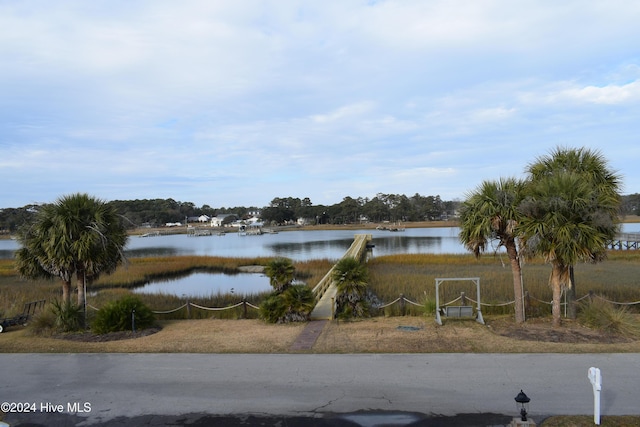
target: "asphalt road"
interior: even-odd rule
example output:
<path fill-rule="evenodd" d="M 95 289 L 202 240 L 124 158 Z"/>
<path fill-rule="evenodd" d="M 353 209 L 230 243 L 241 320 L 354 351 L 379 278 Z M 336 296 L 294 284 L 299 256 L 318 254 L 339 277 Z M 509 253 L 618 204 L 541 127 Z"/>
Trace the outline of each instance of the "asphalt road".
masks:
<path fill-rule="evenodd" d="M 426 417 L 453 416 L 457 414 L 500 414 L 511 417 L 517 414 L 514 398 L 522 388 L 531 399 L 530 414 L 533 418 L 550 415 L 593 413 L 593 391 L 586 372 L 592 366 L 600 368 L 602 375 L 601 411 L 603 416 L 640 414 L 640 355 L 636 354 L 364 354 L 329 355 L 289 354 L 276 355 L 228 354 L 0 354 L 0 402 L 14 403 L 13 410 L 28 410 L 32 413 L 8 413 L 4 420 L 12 425 L 36 425 L 44 419 L 52 420 L 42 425 L 54 425 L 53 420 L 60 420 L 59 425 L 128 425 L 126 420 L 138 420 L 130 425 L 169 425 L 167 419 L 173 420 L 170 425 L 237 425 L 241 424 L 198 422 L 208 417 L 210 421 L 222 416 L 247 420 L 247 414 L 275 420 L 301 418 L 314 419 L 317 425 L 373 426 L 384 418 L 386 425 L 415 425 Z M 503 422 L 484 415 L 489 424 Z M 334 420 L 331 424 L 321 424 L 326 419 Z"/>

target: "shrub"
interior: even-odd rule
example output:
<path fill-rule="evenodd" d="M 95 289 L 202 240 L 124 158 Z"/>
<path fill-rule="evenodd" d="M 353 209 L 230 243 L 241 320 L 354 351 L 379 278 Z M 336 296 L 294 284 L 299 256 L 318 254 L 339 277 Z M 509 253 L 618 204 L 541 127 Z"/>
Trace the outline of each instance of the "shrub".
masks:
<path fill-rule="evenodd" d="M 61 302 L 55 299 L 52 303 L 52 311 L 55 317 L 54 328 L 60 332 L 72 332 L 81 330 L 84 326 L 84 313 L 82 307 L 79 306 L 70 302 L 61 303 Z"/>
<path fill-rule="evenodd" d="M 106 305 L 97 312 L 92 324 L 92 330 L 98 334 L 113 332 L 133 330 L 132 318 L 135 318 L 135 329 L 144 329 L 153 326 L 155 322 L 155 318 L 153 312 L 136 296 L 128 295 Z M 135 316 L 132 315 L 135 309 Z"/>
<path fill-rule="evenodd" d="M 578 319 L 582 324 L 592 328 L 611 333 L 615 333 L 629 337 L 640 337 L 640 324 L 626 306 L 616 307 L 612 304 L 598 297 L 585 303 L 581 304 Z"/>
<path fill-rule="evenodd" d="M 304 285 L 291 285 L 281 293 L 275 292 L 270 295 L 264 300 L 260 306 L 259 312 L 261 318 L 270 323 L 285 323 L 301 321 L 306 321 L 315 304 L 315 298 L 311 289 Z"/>
<path fill-rule="evenodd" d="M 33 316 L 31 320 L 28 325 L 28 329 L 30 334 L 36 336 L 50 336 L 55 330 L 56 321 L 56 317 L 53 310 L 44 310 Z"/>
<path fill-rule="evenodd" d="M 283 316 L 286 309 L 284 302 L 278 293 L 272 293 L 260 304 L 259 309 L 259 314 L 262 319 L 269 323 L 277 323 L 282 316 Z"/>
<path fill-rule="evenodd" d="M 311 289 L 310 289 L 305 285 L 292 285 L 283 292 L 280 296 L 285 306 L 285 312 L 282 321 L 287 322 L 307 321 L 310 313 L 313 309 L 315 305 L 315 297 Z"/>

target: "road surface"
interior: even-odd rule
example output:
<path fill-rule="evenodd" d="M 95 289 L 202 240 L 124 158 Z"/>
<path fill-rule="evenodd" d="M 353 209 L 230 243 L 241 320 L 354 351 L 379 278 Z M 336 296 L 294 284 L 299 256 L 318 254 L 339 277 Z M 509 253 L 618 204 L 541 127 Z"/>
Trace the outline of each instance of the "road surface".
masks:
<path fill-rule="evenodd" d="M 299 354 L 0 354 L 0 402 L 14 403 L 14 412 L 5 415 L 5 421 L 15 426 L 20 422 L 41 420 L 44 415 L 58 414 L 86 425 L 97 424 L 124 418 L 189 414 L 278 416 L 344 419 L 355 425 L 375 425 L 364 418 L 358 419 L 358 411 L 370 411 L 390 417 L 410 417 L 396 425 L 407 425 L 415 414 L 451 416 L 464 413 L 491 413 L 512 416 L 517 414 L 514 398 L 522 388 L 531 399 L 530 415 L 593 414 L 593 392 L 587 376 L 589 366 L 600 368 L 602 375 L 602 416 L 640 414 L 640 398 L 637 392 L 640 381 L 640 356 L 636 354 L 335 354 L 327 355 Z M 16 410 L 33 412 L 19 414 Z"/>

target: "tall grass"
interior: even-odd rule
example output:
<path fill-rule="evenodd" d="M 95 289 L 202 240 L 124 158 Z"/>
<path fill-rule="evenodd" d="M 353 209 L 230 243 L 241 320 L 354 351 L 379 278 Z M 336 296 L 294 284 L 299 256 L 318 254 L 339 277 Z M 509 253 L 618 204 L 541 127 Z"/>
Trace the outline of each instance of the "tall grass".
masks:
<path fill-rule="evenodd" d="M 371 258 L 368 264 L 371 290 L 382 303 L 389 303 L 403 294 L 409 300 L 419 303 L 421 308 L 408 303 L 405 307 L 405 314 L 424 314 L 427 309 L 432 309 L 435 299 L 435 278 L 480 277 L 482 303 L 496 305 L 514 300 L 511 269 L 506 257 L 488 255 L 477 259 L 470 255 L 405 254 Z M 197 270 L 232 273 L 238 272 L 239 267 L 249 265 L 265 265 L 270 258 L 231 258 L 195 256 L 134 258 L 111 275 L 104 276 L 89 286 L 88 304 L 98 308 L 128 293 L 135 287 L 156 279 L 176 277 Z M 608 259 L 598 264 L 579 264 L 575 266 L 576 286 L 579 297 L 592 291 L 612 301 L 629 302 L 640 300 L 640 284 L 637 279 L 640 263 L 640 251 L 610 251 Z M 60 280 L 46 281 L 27 281 L 19 278 L 14 269 L 12 260 L 0 260 L 0 315 L 9 316 L 21 313 L 26 302 L 44 299 L 51 301 L 61 296 Z M 551 267 L 539 260 L 524 262 L 523 275 L 525 289 L 531 296 L 527 310 L 528 316 L 549 314 L 552 296 L 548 281 Z M 332 266 L 330 260 L 295 262 L 296 278 L 311 287 L 315 286 Z M 185 308 L 175 313 L 157 315 L 161 318 L 239 318 L 245 315 L 243 307 L 225 311 L 206 311 L 193 308 L 189 314 Z M 167 294 L 138 294 L 153 311 L 170 311 L 187 303 L 185 298 Z M 471 299 L 476 299 L 476 290 L 473 282 L 444 282 L 440 289 L 441 304 L 459 297 L 462 291 Z M 225 307 L 239 303 L 242 298 L 229 294 L 213 294 L 188 300 L 193 303 L 206 307 Z M 502 307 L 482 307 L 485 314 L 512 314 L 513 304 Z M 246 296 L 247 301 L 256 306 L 266 297 L 266 293 Z M 384 310 L 387 315 L 400 314 L 400 306 L 396 304 Z M 257 316 L 256 310 L 248 308 L 246 315 L 251 318 Z M 633 306 L 631 311 L 638 311 L 638 306 Z"/>
<path fill-rule="evenodd" d="M 191 256 L 163 257 L 133 258 L 110 275 L 105 275 L 88 287 L 87 303 L 92 307 L 99 308 L 110 302 L 132 293 L 132 289 L 157 279 L 181 277 L 195 271 L 207 271 L 233 274 L 239 272 L 239 267 L 253 265 L 265 265 L 271 258 L 234 258 Z M 50 280 L 28 281 L 19 277 L 16 272 L 12 260 L 0 260 L 0 316 L 12 316 L 21 313 L 26 302 L 44 299 L 51 301 L 61 298 L 61 284 L 59 280 Z M 165 293 L 149 294 L 140 293 L 140 299 L 155 311 L 171 311 L 189 302 L 205 307 L 221 308 L 231 306 L 241 302 L 242 298 L 237 295 L 216 293 L 188 299 Z M 176 312 L 158 315 L 158 319 L 205 318 L 226 318 L 257 317 L 257 310 L 247 307 L 246 313 L 244 307 L 221 311 L 208 311 L 191 307 L 189 311 L 185 308 Z M 295 263 L 296 279 L 313 288 L 332 266 L 329 260 L 314 260 Z M 267 292 L 244 296 L 244 300 L 256 307 L 269 294 Z M 92 314 L 96 311 L 90 308 L 88 314 Z"/>
<path fill-rule="evenodd" d="M 483 307 L 483 312 L 490 314 L 513 313 L 513 306 L 496 306 L 514 300 L 511 268 L 506 258 L 498 256 L 485 256 L 478 259 L 470 255 L 404 254 L 379 257 L 369 260 L 370 287 L 380 300 L 387 302 L 394 301 L 401 293 L 407 298 L 421 304 L 432 304 L 435 299 L 435 278 L 459 278 L 480 277 L 481 303 L 494 305 L 496 307 Z M 576 289 L 579 297 L 593 291 L 613 301 L 628 302 L 640 300 L 640 284 L 637 280 L 637 273 L 640 266 L 640 251 L 627 251 L 621 252 L 611 251 L 607 260 L 598 264 L 579 264 L 575 266 Z M 522 272 L 525 290 L 530 294 L 528 315 L 545 315 L 550 313 L 550 305 L 545 303 L 551 301 L 552 293 L 548 283 L 551 267 L 540 260 L 534 260 L 523 263 Z M 462 291 L 469 298 L 476 299 L 476 288 L 472 281 L 460 281 L 458 282 L 444 282 L 440 287 L 440 305 L 460 297 Z M 411 313 L 424 311 L 409 304 L 406 309 Z M 396 314 L 398 308 L 387 309 L 388 314 Z"/>
<path fill-rule="evenodd" d="M 90 286 L 95 290 L 116 287 L 123 287 L 130 288 L 142 285 L 156 279 L 178 277 L 199 270 L 226 273 L 238 273 L 238 267 L 252 265 L 264 265 L 268 262 L 269 258 L 233 258 L 198 256 L 176 256 L 174 257 L 156 257 L 132 258 L 126 264 L 119 267 L 113 274 L 104 276 Z"/>

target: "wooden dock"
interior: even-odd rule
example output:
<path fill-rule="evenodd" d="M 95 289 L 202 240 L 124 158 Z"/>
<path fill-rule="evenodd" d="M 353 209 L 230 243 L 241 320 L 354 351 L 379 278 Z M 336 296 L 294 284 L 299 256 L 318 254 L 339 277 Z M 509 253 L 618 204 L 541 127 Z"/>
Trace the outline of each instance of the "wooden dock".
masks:
<path fill-rule="evenodd" d="M 333 319 L 335 311 L 335 300 L 337 293 L 337 288 L 333 280 L 332 276 L 335 266 L 335 264 L 314 288 L 313 291 L 316 297 L 317 303 L 310 315 L 311 320 L 329 319 Z M 366 253 L 367 245 L 372 239 L 372 235 L 368 234 L 359 234 L 354 236 L 354 241 L 350 247 L 342 258 L 352 257 L 357 259 L 362 260 Z"/>
<path fill-rule="evenodd" d="M 616 236 L 616 238 L 610 242 L 609 241 L 608 247 L 609 249 L 620 250 L 636 250 L 640 248 L 640 233 L 621 233 Z"/>

